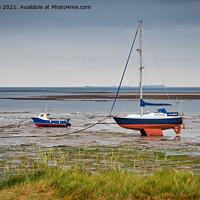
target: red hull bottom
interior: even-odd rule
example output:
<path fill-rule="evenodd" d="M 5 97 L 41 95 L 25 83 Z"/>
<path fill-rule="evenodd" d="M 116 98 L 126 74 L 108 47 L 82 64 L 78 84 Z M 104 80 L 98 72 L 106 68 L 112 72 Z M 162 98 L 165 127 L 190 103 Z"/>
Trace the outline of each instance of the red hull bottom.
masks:
<path fill-rule="evenodd" d="M 67 127 L 67 126 L 63 124 L 64 125 L 60 124 L 56 125 L 58 124 L 34 124 L 38 127 Z"/>
<path fill-rule="evenodd" d="M 129 124 L 131 125 L 119 125 L 122 127 L 128 129 L 136 130 L 140 130 L 141 134 L 144 136 L 163 136 L 163 134 L 162 130 L 171 129 L 175 129 L 173 130 L 177 133 L 175 134 L 180 134 L 181 129 L 181 125 L 179 124 L 163 124 L 155 125 L 157 124 L 151 125 L 133 125 Z"/>

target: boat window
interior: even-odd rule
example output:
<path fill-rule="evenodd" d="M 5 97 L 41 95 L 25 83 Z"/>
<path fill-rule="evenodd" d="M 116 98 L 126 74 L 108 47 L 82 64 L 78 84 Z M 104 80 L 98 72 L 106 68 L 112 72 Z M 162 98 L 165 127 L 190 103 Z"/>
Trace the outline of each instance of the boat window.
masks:
<path fill-rule="evenodd" d="M 39 116 L 44 117 L 44 115 L 42 114 Z"/>

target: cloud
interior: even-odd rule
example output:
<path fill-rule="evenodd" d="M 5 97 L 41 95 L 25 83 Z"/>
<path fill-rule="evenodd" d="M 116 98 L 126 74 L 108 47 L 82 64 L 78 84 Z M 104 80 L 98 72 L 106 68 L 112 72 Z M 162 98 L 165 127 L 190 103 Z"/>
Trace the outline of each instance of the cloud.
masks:
<path fill-rule="evenodd" d="M 0 26 L 1 24 L 0 37 L 1 44 L 0 53 L 0 67 L 1 71 L 0 76 L 0 86 L 73 86 L 96 85 L 102 86 L 111 85 L 118 85 L 128 54 L 132 40 L 138 24 L 137 19 L 143 19 L 144 27 L 147 32 L 152 43 L 160 64 L 166 76 L 170 78 L 168 86 L 198 86 L 200 82 L 195 73 L 199 73 L 199 53 L 200 37 L 198 1 L 164 1 L 160 0 L 152 1 L 137 0 L 131 1 L 127 0 L 123 1 L 101 1 L 93 0 L 77 1 L 73 0 L 66 3 L 81 5 L 79 4 L 91 5 L 92 10 L 41 10 L 5 10 L 0 13 Z M 149 75 L 157 83 L 161 79 L 155 78 L 158 70 L 155 66 L 155 62 L 152 58 L 151 48 L 146 47 L 147 40 L 144 33 L 144 62 Z M 132 77 L 126 78 L 130 81 L 125 80 L 124 85 L 137 85 L 136 73 L 130 72 Z M 138 66 L 136 63 L 138 56 L 134 50 L 132 61 L 130 61 L 130 66 L 137 72 Z M 1 5 L 4 3 L 14 3 L 19 4 L 19 1 L 2 1 Z M 34 1 L 35 4 L 38 3 L 45 5 L 45 1 Z M 63 4 L 67 1 L 56 1 L 57 4 Z M 20 4 L 28 4 L 28 1 L 20 1 Z M 48 5 L 56 2 L 54 1 L 48 1 Z M 188 77 L 192 79 L 186 83 L 185 81 Z M 176 75 L 181 72 L 181 77 Z"/>

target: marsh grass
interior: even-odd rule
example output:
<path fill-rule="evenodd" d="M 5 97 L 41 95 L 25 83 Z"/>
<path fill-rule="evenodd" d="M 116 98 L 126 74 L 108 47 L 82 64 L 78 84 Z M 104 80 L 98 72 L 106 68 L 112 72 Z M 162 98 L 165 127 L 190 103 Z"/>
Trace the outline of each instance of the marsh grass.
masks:
<path fill-rule="evenodd" d="M 183 162 L 177 163 L 177 158 L 166 154 L 151 152 L 138 151 L 134 150 L 129 146 L 125 146 L 118 148 L 99 149 L 95 148 L 61 148 L 48 150 L 44 148 L 37 148 L 33 147 L 31 157 L 28 152 L 22 151 L 19 158 L 13 158 L 12 162 L 6 164 L 4 168 L 4 177 L 0 183 L 0 194 L 7 199 L 9 194 L 15 195 L 22 197 L 22 193 L 24 187 L 28 187 L 30 191 L 27 196 L 23 196 L 24 199 L 30 199 L 36 187 L 38 195 L 42 195 L 42 199 L 93 199 L 97 200 L 112 199 L 190 199 L 200 199 L 200 177 L 189 170 L 184 170 L 187 165 Z M 53 191 L 50 195 L 48 191 Z"/>

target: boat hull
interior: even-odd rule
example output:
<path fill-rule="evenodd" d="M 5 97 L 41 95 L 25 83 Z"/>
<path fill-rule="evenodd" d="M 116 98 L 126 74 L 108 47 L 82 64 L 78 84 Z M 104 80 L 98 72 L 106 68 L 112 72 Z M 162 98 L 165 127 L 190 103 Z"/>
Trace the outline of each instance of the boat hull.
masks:
<path fill-rule="evenodd" d="M 71 126 L 71 124 L 69 122 L 65 121 L 48 120 L 44 120 L 39 118 L 32 118 L 34 122 L 35 125 L 39 127 L 64 127 Z"/>
<path fill-rule="evenodd" d="M 154 119 L 150 118 L 135 118 L 117 117 L 113 117 L 117 124 L 122 127 L 128 129 L 136 130 L 140 130 L 141 134 L 144 135 L 163 135 L 162 130 L 170 129 L 174 129 L 182 124 L 182 117 L 161 118 Z M 176 133 L 180 133 L 180 130 L 179 132 L 177 131 Z"/>

